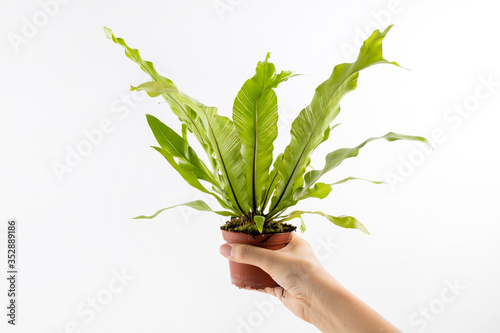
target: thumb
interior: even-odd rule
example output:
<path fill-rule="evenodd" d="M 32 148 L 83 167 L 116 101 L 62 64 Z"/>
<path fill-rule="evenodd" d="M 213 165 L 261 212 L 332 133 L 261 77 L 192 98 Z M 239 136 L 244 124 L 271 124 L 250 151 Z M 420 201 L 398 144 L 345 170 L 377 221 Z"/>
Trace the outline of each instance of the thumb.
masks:
<path fill-rule="evenodd" d="M 280 253 L 275 251 L 255 246 L 243 244 L 233 243 L 231 244 L 223 244 L 220 248 L 220 253 L 225 257 L 230 260 L 241 263 L 257 266 L 267 272 L 269 271 L 271 267 L 276 267 L 281 261 Z"/>

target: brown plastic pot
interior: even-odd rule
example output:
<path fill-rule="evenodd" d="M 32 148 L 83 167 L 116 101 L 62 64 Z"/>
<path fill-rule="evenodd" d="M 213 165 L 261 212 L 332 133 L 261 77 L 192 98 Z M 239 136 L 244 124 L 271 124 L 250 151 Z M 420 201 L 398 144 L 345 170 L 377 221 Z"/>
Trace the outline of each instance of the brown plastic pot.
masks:
<path fill-rule="evenodd" d="M 273 280 L 270 275 L 258 267 L 251 265 L 239 263 L 229 260 L 231 282 L 238 287 L 241 288 L 249 287 L 253 289 L 262 289 L 268 287 L 277 287 L 278 283 Z M 228 243 L 239 243 L 252 245 L 268 249 L 275 250 L 285 247 L 290 241 L 292 237 L 292 232 L 269 234 L 253 235 L 242 233 L 222 230 L 223 239 Z"/>

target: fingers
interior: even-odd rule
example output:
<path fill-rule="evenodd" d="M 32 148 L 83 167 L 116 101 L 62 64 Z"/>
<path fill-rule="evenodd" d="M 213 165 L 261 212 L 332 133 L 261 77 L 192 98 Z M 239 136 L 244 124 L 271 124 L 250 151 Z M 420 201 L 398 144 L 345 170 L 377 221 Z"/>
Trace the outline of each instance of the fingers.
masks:
<path fill-rule="evenodd" d="M 225 257 L 236 262 L 248 264 L 260 267 L 269 274 L 271 269 L 277 270 L 289 261 L 290 254 L 297 251 L 301 252 L 303 254 L 310 252 L 312 253 L 312 249 L 307 241 L 301 237 L 293 233 L 289 244 L 283 248 L 278 250 L 271 250 L 250 245 L 234 243 L 230 244 L 225 244 L 220 247 L 220 253 Z M 285 253 L 289 253 L 286 256 Z"/>
<path fill-rule="evenodd" d="M 283 259 L 280 255 L 280 253 L 276 251 L 249 245 L 233 243 L 234 244 L 225 244 L 220 247 L 220 251 L 222 255 L 231 260 L 260 267 L 265 271 L 269 273 L 271 267 L 281 266 Z"/>

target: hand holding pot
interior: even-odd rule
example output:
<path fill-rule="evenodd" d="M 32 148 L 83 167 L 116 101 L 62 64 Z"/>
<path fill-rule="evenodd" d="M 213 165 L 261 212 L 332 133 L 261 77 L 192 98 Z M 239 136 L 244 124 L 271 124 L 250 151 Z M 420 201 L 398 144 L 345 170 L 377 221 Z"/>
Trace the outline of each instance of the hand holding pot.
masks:
<path fill-rule="evenodd" d="M 267 272 L 281 287 L 260 289 L 259 291 L 278 297 L 287 308 L 300 318 L 314 325 L 323 332 L 401 332 L 367 305 L 347 290 L 327 272 L 315 255 L 309 243 L 298 235 L 294 234 L 289 244 L 280 250 L 270 250 L 250 245 L 232 243 L 222 245 L 220 249 L 221 254 L 232 261 L 257 266 Z"/>

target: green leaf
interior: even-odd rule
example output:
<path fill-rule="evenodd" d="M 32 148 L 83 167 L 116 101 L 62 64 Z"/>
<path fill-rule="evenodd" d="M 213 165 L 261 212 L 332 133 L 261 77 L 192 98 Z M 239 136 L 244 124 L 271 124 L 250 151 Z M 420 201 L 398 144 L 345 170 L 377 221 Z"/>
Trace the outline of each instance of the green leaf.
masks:
<path fill-rule="evenodd" d="M 174 157 L 179 158 L 180 162 L 179 164 L 184 168 L 192 172 L 200 179 L 207 181 L 216 186 L 220 187 L 220 185 L 210 170 L 206 166 L 204 162 L 200 160 L 195 151 L 189 146 L 188 142 L 169 127 L 153 116 L 148 114 L 146 117 L 149 125 L 156 139 L 162 148 L 170 153 Z"/>
<path fill-rule="evenodd" d="M 386 182 L 382 181 L 375 181 L 362 178 L 354 177 L 348 177 L 338 181 L 330 184 L 328 185 L 332 185 L 330 186 L 341 184 L 351 180 L 360 180 L 370 182 L 376 184 L 383 184 Z M 316 184 L 318 184 L 317 182 Z"/>
<path fill-rule="evenodd" d="M 323 199 L 327 197 L 330 193 L 332 189 L 331 185 L 323 183 L 316 183 L 313 187 L 306 190 L 296 199 L 297 201 L 302 200 L 309 198 L 314 198 Z M 302 192 L 302 189 L 297 189 L 296 192 Z"/>
<path fill-rule="evenodd" d="M 292 200 L 294 183 L 303 175 L 305 163 L 314 150 L 325 139 L 325 132 L 340 111 L 339 104 L 343 96 L 356 88 L 359 71 L 376 64 L 391 64 L 399 66 L 397 63 L 388 61 L 382 57 L 382 42 L 390 27 L 382 32 L 376 30 L 363 44 L 357 59 L 354 63 L 346 63 L 335 66 L 332 75 L 317 88 L 311 104 L 302 110 L 292 124 L 290 144 L 286 147 L 280 173 L 282 180 L 278 185 L 274 202 L 271 206 L 271 214 L 281 210 L 285 206 L 287 201 Z"/>
<path fill-rule="evenodd" d="M 179 91 L 175 84 L 169 80 L 170 81 L 166 81 L 160 82 L 154 81 L 146 82 L 136 87 L 131 86 L 131 91 L 144 91 L 151 97 L 157 97 L 163 94 L 177 94 Z"/>
<path fill-rule="evenodd" d="M 300 188 L 296 189 L 294 193 L 294 199 L 288 202 L 286 209 L 296 205 L 300 201 L 309 198 L 314 198 L 323 199 L 327 197 L 331 192 L 333 186 L 344 183 L 351 180 L 361 180 L 371 182 L 376 184 L 380 184 L 385 183 L 380 181 L 373 181 L 361 178 L 353 177 L 350 177 L 343 179 L 334 183 L 329 184 L 321 183 L 315 183 L 314 187 L 306 188 L 308 189 Z M 271 215 L 270 218 L 274 218 Z"/>
<path fill-rule="evenodd" d="M 199 118 L 199 110 L 207 106 L 181 92 L 171 80 L 164 78 L 166 80 L 146 82 L 136 87 L 131 86 L 131 90 L 144 91 L 150 96 L 153 97 L 162 96 L 168 103 L 171 109 L 187 127 L 190 132 L 194 133 L 199 142 L 204 146 L 205 150 L 207 150 L 206 134 L 202 123 Z"/>
<path fill-rule="evenodd" d="M 389 141 L 404 140 L 411 140 L 423 142 L 429 145 L 431 144 L 424 138 L 419 136 L 413 136 L 401 134 L 390 132 L 383 136 L 379 137 L 372 137 L 364 141 L 364 142 L 353 148 L 344 148 L 338 149 L 328 154 L 325 159 L 325 168 L 318 170 L 313 170 L 306 173 L 304 177 L 305 181 L 305 189 L 309 188 L 313 184 L 323 175 L 328 172 L 340 165 L 345 159 L 355 157 L 358 155 L 360 149 L 370 142 L 375 140 L 382 139 Z"/>
<path fill-rule="evenodd" d="M 257 228 L 260 234 L 261 233 L 262 233 L 264 225 L 265 219 L 265 218 L 266 217 L 257 215 L 253 217 L 256 224 Z"/>
<path fill-rule="evenodd" d="M 126 56 L 134 62 L 156 82 L 161 82 L 161 84 L 148 83 L 140 85 L 139 87 L 132 87 L 131 90 L 145 90 L 151 95 L 161 94 L 157 89 L 162 88 L 161 96 L 166 100 L 174 114 L 188 127 L 189 131 L 193 133 L 207 153 L 213 165 L 215 165 L 212 155 L 213 151 L 206 141 L 206 136 L 204 132 L 203 127 L 197 114 L 192 108 L 203 108 L 203 104 L 199 102 L 178 90 L 174 83 L 169 79 L 159 74 L 154 67 L 152 62 L 143 60 L 138 50 L 129 47 L 123 39 L 115 37 L 112 31 L 107 28 L 103 28 L 107 38 L 124 48 Z"/>
<path fill-rule="evenodd" d="M 184 123 L 182 123 L 182 136 L 186 142 L 188 142 L 188 138 L 187 136 L 188 132 L 188 128 L 186 124 Z"/>
<path fill-rule="evenodd" d="M 300 229 L 301 233 L 304 233 L 306 230 L 306 226 L 302 217 L 300 217 L 301 221 Z"/>
<path fill-rule="evenodd" d="M 315 183 L 314 186 L 306 189 L 300 188 L 295 191 L 294 198 L 294 205 L 298 201 L 303 200 L 309 198 L 314 198 L 323 199 L 327 197 L 330 193 L 332 189 L 332 186 L 344 183 L 351 180 L 360 180 L 370 182 L 376 184 L 381 184 L 385 182 L 381 181 L 374 181 L 361 178 L 353 177 L 349 177 L 333 183 L 328 184 L 324 183 Z"/>
<path fill-rule="evenodd" d="M 206 203 L 200 200 L 190 202 L 181 204 L 165 208 L 159 210 L 154 214 L 150 216 L 141 215 L 141 216 L 134 217 L 134 219 L 151 219 L 155 217 L 165 210 L 168 210 L 176 207 L 183 206 L 191 207 L 192 208 L 201 211 L 206 211 L 213 212 L 222 216 L 232 216 L 233 214 L 232 212 L 226 211 L 215 211 L 210 208 Z"/>
<path fill-rule="evenodd" d="M 322 142 L 324 142 L 328 140 L 330 136 L 331 132 L 332 131 L 338 126 L 342 124 L 340 123 L 334 125 L 330 127 L 328 127 L 325 131 L 324 136 Z"/>
<path fill-rule="evenodd" d="M 233 106 L 233 121 L 240 138 L 243 159 L 247 182 L 247 192 L 252 201 L 252 212 L 257 212 L 259 206 L 262 202 L 265 195 L 266 187 L 269 177 L 269 169 L 272 163 L 273 144 L 278 134 L 278 111 L 277 98 L 273 89 L 280 83 L 287 80 L 291 75 L 291 71 L 283 71 L 277 75 L 275 66 L 268 61 L 270 56 L 269 52 L 264 62 L 258 62 L 255 75 L 246 81 L 238 93 Z"/>
<path fill-rule="evenodd" d="M 176 162 L 174 158 L 169 152 L 169 151 L 159 147 L 152 147 L 162 155 L 169 163 L 183 178 L 188 184 L 202 192 L 211 195 L 216 198 L 221 205 L 225 208 L 233 211 L 237 211 L 236 207 L 231 207 L 225 200 L 216 194 L 206 189 L 199 181 L 196 175 L 192 172 L 188 170 L 183 168 Z"/>
<path fill-rule="evenodd" d="M 190 126 L 188 122 L 184 121 L 189 131 L 195 134 L 195 135 L 204 149 L 210 161 L 210 162 L 215 174 L 219 171 L 218 167 L 219 165 L 215 158 L 215 149 L 208 137 L 206 125 L 201 120 L 201 118 L 206 118 L 205 109 L 209 108 L 201 103 L 180 92 L 171 82 L 163 81 L 153 82 L 144 83 L 137 87 L 132 87 L 133 90 L 137 90 L 144 91 L 154 97 L 159 95 L 166 96 L 176 103 L 170 106 L 172 110 L 177 109 L 177 106 L 184 112 L 187 117 L 195 126 Z M 187 136 L 187 132 L 183 130 L 183 136 Z M 217 108 L 211 108 L 215 110 Z"/>
<path fill-rule="evenodd" d="M 269 177 L 268 182 L 266 186 L 266 193 L 260 208 L 261 211 L 264 211 L 270 198 L 281 178 L 279 174 L 279 169 L 281 165 L 283 158 L 283 154 L 280 154 L 276 159 L 273 165 L 273 169 L 270 174 Z"/>
<path fill-rule="evenodd" d="M 327 141 L 330 135 L 331 129 L 330 127 L 327 127 L 324 133 L 324 134 L 323 138 L 321 142 L 323 142 Z"/>
<path fill-rule="evenodd" d="M 169 80 L 159 74 L 158 73 L 151 62 L 143 60 L 140 55 L 138 50 L 128 47 L 124 40 L 121 38 L 116 38 L 113 33 L 111 29 L 104 27 L 104 31 L 107 38 L 112 40 L 115 43 L 122 46 L 125 50 L 125 53 L 127 57 L 139 65 L 143 71 L 149 75 L 155 80 L 160 81 L 165 80 Z"/>
<path fill-rule="evenodd" d="M 225 189 L 229 197 L 242 214 L 247 215 L 250 209 L 249 200 L 246 185 L 246 180 L 241 152 L 241 146 L 236 129 L 233 123 L 229 118 L 218 115 L 215 108 L 207 107 L 203 109 L 204 122 L 209 139 L 217 157 L 217 162 L 221 171 L 225 184 Z"/>
<path fill-rule="evenodd" d="M 292 193 L 297 189 L 303 186 L 304 184 L 304 179 L 302 176 L 306 171 L 308 166 L 310 165 L 310 158 L 308 158 L 305 164 L 302 168 L 302 169 L 299 173 L 300 175 L 296 180 L 292 188 Z"/>
<path fill-rule="evenodd" d="M 295 218 L 302 218 L 302 214 L 314 214 L 323 216 L 331 222 L 336 225 L 344 228 L 348 228 L 357 229 L 369 235 L 369 233 L 365 226 L 355 218 L 350 216 L 339 216 L 337 217 L 330 215 L 324 213 L 319 211 L 293 211 L 282 219 L 280 222 L 283 222 L 291 220 Z"/>
<path fill-rule="evenodd" d="M 250 210 L 244 170 L 244 166 L 241 154 L 241 144 L 239 140 L 238 134 L 233 123 L 229 118 L 218 115 L 216 108 L 203 106 L 200 104 L 194 104 L 181 94 L 176 97 L 181 104 L 187 104 L 190 110 L 203 120 L 202 125 L 203 133 L 206 133 L 207 142 L 216 157 L 214 164 L 216 164 L 222 175 L 224 186 L 228 199 L 232 202 L 232 206 L 236 208 L 241 214 L 247 215 Z M 154 95 L 162 93 L 172 91 L 172 85 L 164 82 L 149 82 L 135 88 L 150 92 Z"/>

